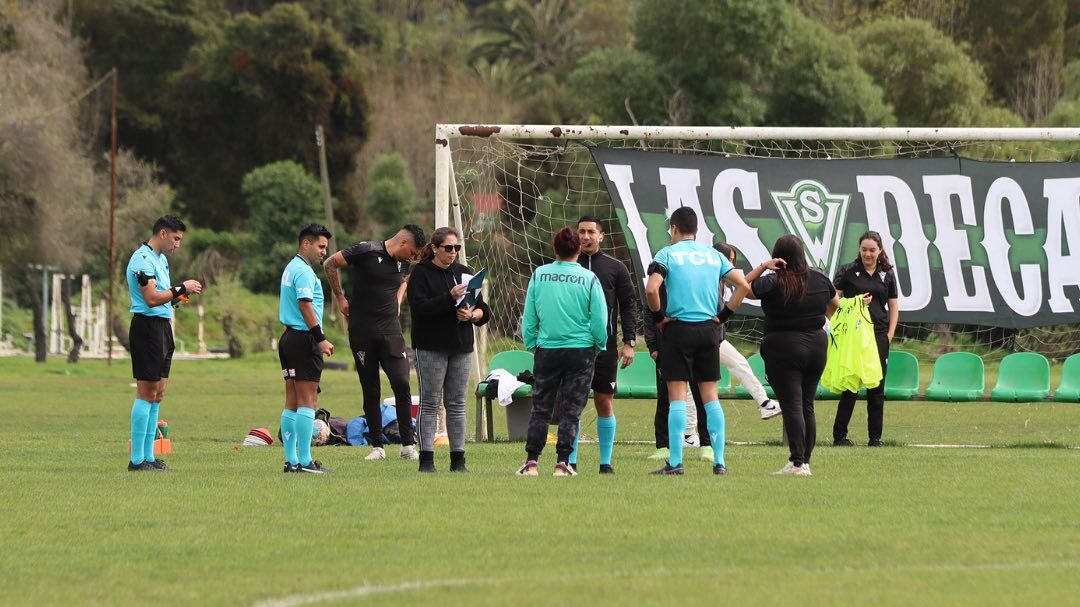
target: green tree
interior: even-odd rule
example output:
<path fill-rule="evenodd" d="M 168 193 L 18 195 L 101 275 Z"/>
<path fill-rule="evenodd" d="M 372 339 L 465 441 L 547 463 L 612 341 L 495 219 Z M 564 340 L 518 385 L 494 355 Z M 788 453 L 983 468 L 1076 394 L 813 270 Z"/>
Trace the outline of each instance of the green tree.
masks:
<path fill-rule="evenodd" d="M 211 228 L 233 227 L 248 214 L 238 190 L 241 177 L 255 167 L 282 159 L 295 160 L 309 167 L 318 165 L 313 133 L 317 124 L 325 126 L 329 167 L 341 196 L 351 202 L 354 198 L 345 181 L 355 169 L 355 155 L 366 137 L 368 108 L 356 57 L 335 30 L 325 23 L 314 23 L 302 7 L 295 4 L 277 4 L 257 18 L 247 13 L 236 16 L 221 29 L 212 31 L 191 50 L 183 68 L 170 77 L 166 98 L 171 148 L 165 170 L 181 192 L 186 208 Z"/>
<path fill-rule="evenodd" d="M 489 4 L 478 12 L 476 29 L 485 36 L 472 50 L 472 60 L 486 59 L 491 64 L 505 57 L 529 70 L 542 73 L 558 70 L 568 64 L 569 60 L 578 56 L 581 42 L 577 25 L 582 13 L 580 5 L 572 0 L 502 0 Z"/>
<path fill-rule="evenodd" d="M 633 24 L 637 48 L 651 55 L 662 73 L 669 75 L 676 89 L 685 92 L 689 106 L 689 123 L 716 125 L 759 123 L 765 117 L 766 103 L 761 93 L 767 89 L 769 75 L 775 71 L 779 54 L 778 42 L 783 34 L 784 14 L 794 9 L 782 0 L 719 0 L 715 2 L 700 2 L 696 0 L 644 0 L 637 9 Z"/>
<path fill-rule="evenodd" d="M 859 52 L 847 36 L 832 33 L 824 26 L 809 19 L 796 11 L 787 14 L 785 42 L 782 46 L 780 58 L 767 97 L 766 124 L 781 126 L 889 126 L 895 121 L 891 109 L 883 100 L 883 91 L 859 65 Z"/>
<path fill-rule="evenodd" d="M 382 226 L 387 237 L 402 225 L 413 221 L 416 208 L 415 187 L 408 173 L 408 166 L 403 156 L 397 152 L 376 157 L 368 176 L 369 187 L 368 196 L 368 215 Z"/>
<path fill-rule="evenodd" d="M 254 249 L 242 266 L 242 277 L 245 284 L 255 292 L 276 292 L 281 269 L 297 248 L 296 238 L 301 227 L 312 222 L 321 223 L 325 221 L 321 199 L 321 187 L 318 181 L 294 161 L 279 161 L 253 170 L 242 179 L 241 194 L 251 213 L 244 225 L 259 248 Z"/>
<path fill-rule="evenodd" d="M 639 124 L 664 124 L 670 121 L 665 105 L 665 97 L 670 95 L 670 87 L 664 87 L 665 79 L 651 55 L 632 49 L 613 48 L 594 50 L 584 57 L 567 79 L 567 97 L 572 100 L 573 119 L 589 123 L 622 124 L 635 121 Z"/>
<path fill-rule="evenodd" d="M 86 62 L 93 73 L 103 74 L 116 67 L 119 72 L 118 126 L 124 146 L 134 148 L 141 157 L 163 164 L 166 159 L 169 142 L 162 110 L 166 103 L 166 83 L 169 75 L 182 66 L 190 48 L 201 38 L 209 35 L 228 17 L 218 0 L 88 0 L 75 3 L 77 30 L 88 42 Z"/>
<path fill-rule="evenodd" d="M 884 91 L 884 99 L 893 106 L 898 124 L 905 126 L 940 126 L 944 127 L 981 126 L 977 121 L 983 116 L 988 90 L 981 67 L 965 54 L 960 46 L 924 21 L 912 19 L 884 19 L 852 30 L 851 36 L 859 50 L 860 64 Z"/>

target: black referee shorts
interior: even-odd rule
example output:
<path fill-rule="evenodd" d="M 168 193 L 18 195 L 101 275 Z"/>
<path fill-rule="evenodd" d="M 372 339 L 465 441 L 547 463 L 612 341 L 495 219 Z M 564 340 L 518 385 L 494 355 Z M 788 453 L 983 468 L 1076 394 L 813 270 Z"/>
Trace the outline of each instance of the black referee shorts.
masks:
<path fill-rule="evenodd" d="M 134 314 L 129 327 L 129 340 L 133 377 L 140 381 L 157 381 L 169 377 L 174 349 L 174 339 L 170 320 L 166 318 Z"/>
<path fill-rule="evenodd" d="M 301 332 L 287 327 L 279 340 L 278 349 L 283 378 L 287 381 L 294 380 L 320 382 L 324 362 L 322 354 L 317 348 L 314 336 L 305 331 Z"/>
<path fill-rule="evenodd" d="M 663 327 L 661 351 L 661 372 L 665 381 L 682 381 L 709 382 L 718 381 L 720 377 L 719 344 L 717 325 L 713 320 L 694 323 L 673 321 Z"/>
<path fill-rule="evenodd" d="M 619 354 L 619 347 L 616 342 L 609 342 L 605 350 L 597 354 L 591 387 L 594 392 L 605 394 L 615 394 L 617 385 L 617 370 Z"/>

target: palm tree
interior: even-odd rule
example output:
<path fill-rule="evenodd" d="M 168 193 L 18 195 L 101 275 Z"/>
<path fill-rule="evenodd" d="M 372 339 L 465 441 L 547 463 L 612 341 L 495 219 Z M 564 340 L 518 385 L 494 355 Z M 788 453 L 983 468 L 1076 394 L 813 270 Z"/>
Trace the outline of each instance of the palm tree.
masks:
<path fill-rule="evenodd" d="M 558 72 L 574 62 L 580 54 L 581 42 L 577 27 L 582 11 L 578 0 L 503 0 L 489 5 L 479 11 L 477 24 L 474 29 L 482 35 L 481 40 L 471 51 L 470 59 L 473 63 L 485 59 L 490 66 L 496 64 L 502 59 L 526 69 L 530 73 Z"/>

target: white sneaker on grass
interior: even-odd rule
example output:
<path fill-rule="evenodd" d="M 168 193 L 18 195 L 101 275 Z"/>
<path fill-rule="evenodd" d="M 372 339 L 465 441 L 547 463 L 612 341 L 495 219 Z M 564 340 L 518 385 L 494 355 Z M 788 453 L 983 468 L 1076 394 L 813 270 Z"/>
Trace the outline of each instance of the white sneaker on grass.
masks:
<path fill-rule="evenodd" d="M 364 459 L 368 461 L 382 460 L 386 459 L 386 454 L 384 448 L 380 447 L 374 447 L 372 450 Z"/>
<path fill-rule="evenodd" d="M 406 445 L 401 447 L 400 452 L 400 458 L 404 460 L 419 460 L 419 455 L 416 449 L 415 445 Z"/>
<path fill-rule="evenodd" d="M 796 468 L 791 461 L 788 461 L 783 468 L 771 474 L 777 476 L 792 475 L 796 469 Z"/>
<path fill-rule="evenodd" d="M 700 437 L 696 434 L 689 435 L 684 435 L 684 448 L 696 448 L 700 446 Z"/>
<path fill-rule="evenodd" d="M 812 476 L 809 465 L 805 463 L 799 466 L 794 466 L 792 462 L 788 461 L 782 469 L 771 474 L 778 476 L 788 476 L 807 477 Z"/>
<path fill-rule="evenodd" d="M 699 456 L 700 460 L 705 461 L 712 461 L 714 457 L 713 447 L 709 446 L 705 446 L 700 449 Z"/>
<path fill-rule="evenodd" d="M 770 399 L 759 405 L 760 416 L 762 420 L 766 420 L 781 414 L 781 408 L 778 402 Z"/>

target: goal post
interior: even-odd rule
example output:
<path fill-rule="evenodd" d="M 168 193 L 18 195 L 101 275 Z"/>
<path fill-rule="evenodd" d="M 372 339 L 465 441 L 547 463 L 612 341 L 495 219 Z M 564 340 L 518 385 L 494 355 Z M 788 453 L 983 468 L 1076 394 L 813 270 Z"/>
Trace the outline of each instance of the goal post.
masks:
<path fill-rule="evenodd" d="M 825 128 L 825 127 L 679 127 L 680 126 L 498 125 L 440 124 L 436 126 L 435 227 L 450 225 L 462 232 L 464 251 L 475 268 L 488 267 L 493 319 L 484 330 L 487 343 L 496 351 L 521 345 L 517 329 L 524 292 L 533 267 L 550 261 L 550 233 L 562 225 L 572 225 L 580 215 L 595 215 L 605 221 L 608 238 L 603 249 L 628 265 L 636 280 L 642 281 L 640 251 L 642 233 L 655 242 L 657 211 L 635 223 L 623 201 L 617 205 L 610 193 L 620 186 L 596 166 L 594 149 L 667 151 L 675 158 L 730 158 L 733 162 L 800 159 L 820 162 L 835 159 L 995 160 L 999 168 L 1013 161 L 1019 169 L 1040 165 L 1059 179 L 1078 165 L 1062 162 L 1080 160 L 1080 128 Z M 901 313 L 901 333 L 919 347 L 930 349 L 1035 349 L 1052 357 L 1080 350 L 1080 333 L 1075 322 L 1038 324 L 1051 309 L 1043 304 L 1041 315 L 1025 319 L 1015 314 L 1019 324 L 1004 328 L 984 319 L 970 324 L 949 321 L 934 324 L 909 320 L 918 314 Z M 1043 265 L 1042 270 L 1058 273 L 1064 287 L 1059 298 L 1053 282 L 1042 285 L 1043 301 L 1053 303 L 1056 311 L 1067 305 L 1080 314 L 1080 299 L 1071 265 L 1080 267 L 1080 238 L 1065 224 L 1064 234 L 1056 216 L 1035 218 L 1034 232 L 1045 231 L 1048 221 L 1058 240 L 1038 243 L 1015 236 L 1024 231 L 1023 208 L 1011 209 L 1007 198 L 994 203 L 1007 234 L 1005 261 L 1057 255 L 1071 264 Z M 954 263 L 936 250 L 940 244 L 931 226 L 927 232 L 930 273 L 942 273 L 941 266 L 957 266 L 965 281 L 981 284 L 987 278 L 995 293 L 1009 291 L 1008 298 L 1030 301 L 1023 276 L 1028 270 L 1014 271 L 1015 288 L 1004 284 L 999 290 L 993 280 L 1004 281 L 992 260 L 1003 259 L 989 228 L 970 217 L 971 205 L 945 192 L 946 219 L 956 219 L 952 229 L 970 245 L 959 249 L 973 259 Z M 760 323 L 755 318 L 738 318 L 732 322 L 731 335 L 751 349 L 760 338 Z M 1051 211 L 1067 225 L 1080 211 L 1075 200 L 1064 207 L 1051 199 Z M 760 205 L 779 208 L 776 189 L 760 191 Z M 847 226 L 846 241 L 858 234 L 851 232 L 875 223 L 866 218 Z M 918 246 L 899 246 L 905 263 L 918 256 Z M 1029 188 L 1032 204 L 1046 206 L 1042 189 Z M 671 190 L 651 192 L 657 196 L 667 196 L 667 205 L 680 204 Z M 898 221 L 891 207 L 880 214 L 879 223 Z M 914 193 L 927 204 L 936 193 L 920 190 Z M 710 196 L 710 183 L 698 184 L 702 197 Z M 705 223 L 715 231 L 720 220 L 711 216 Z M 756 252 L 771 246 L 771 240 L 753 247 Z M 891 251 L 893 236 L 883 234 Z M 740 246 L 740 258 L 752 255 Z M 982 197 L 974 207 L 986 207 Z"/>

